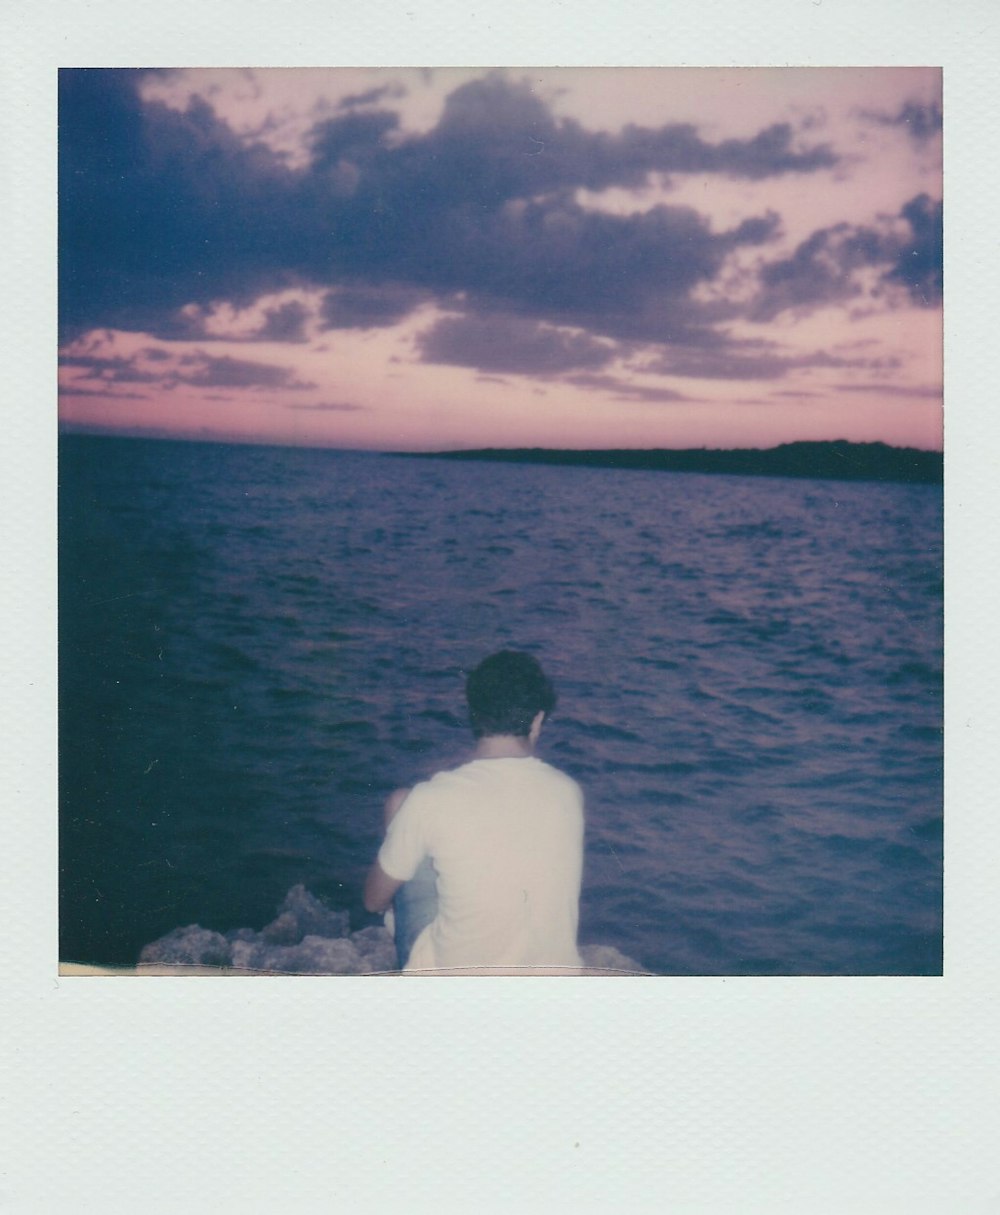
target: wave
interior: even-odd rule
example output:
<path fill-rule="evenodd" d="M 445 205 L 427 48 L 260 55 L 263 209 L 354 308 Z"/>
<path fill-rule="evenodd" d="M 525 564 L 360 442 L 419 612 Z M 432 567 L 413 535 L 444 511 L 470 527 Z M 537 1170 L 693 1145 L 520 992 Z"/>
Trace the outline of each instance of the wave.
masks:
<path fill-rule="evenodd" d="M 285 937 L 226 927 L 264 924 L 296 882 L 347 909 L 362 928 L 360 880 L 378 845 L 378 809 L 385 792 L 461 760 L 467 740 L 460 673 L 493 648 L 525 646 L 543 657 L 562 698 L 542 751 L 583 785 L 588 813 L 581 939 L 614 942 L 658 973 L 876 973 L 886 965 L 915 974 L 937 961 L 921 935 L 941 929 L 941 496 L 929 485 L 858 484 L 490 465 L 364 455 L 72 437 L 61 444 L 60 785 L 61 956 L 132 967 L 142 946 L 174 926 L 173 950 L 302 972 L 363 973 L 390 944 L 374 927 L 360 937 L 330 920 Z M 741 934 L 726 921 L 724 951 L 678 939 L 677 912 L 714 924 L 720 898 L 741 903 Z M 810 917 L 783 920 L 790 892 L 850 910 L 841 935 L 810 936 Z M 884 925 L 885 943 L 853 934 L 854 921 Z M 627 909 L 615 895 L 623 888 L 641 896 Z M 891 927 L 896 915 L 917 935 L 906 937 Z M 749 874 L 761 888 L 731 885 Z M 677 885 L 689 873 L 698 891 Z"/>

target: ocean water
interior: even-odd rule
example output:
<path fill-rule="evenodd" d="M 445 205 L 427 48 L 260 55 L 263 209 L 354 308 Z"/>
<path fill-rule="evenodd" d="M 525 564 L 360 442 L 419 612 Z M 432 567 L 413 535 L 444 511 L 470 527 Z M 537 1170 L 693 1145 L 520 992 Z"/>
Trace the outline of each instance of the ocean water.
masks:
<path fill-rule="evenodd" d="M 938 974 L 942 966 L 942 496 L 935 486 L 466 463 L 322 451 L 65 435 L 60 446 L 60 945 L 63 961 L 131 965 L 148 942 L 189 923 L 220 932 L 260 929 L 297 885 L 359 930 L 380 923 L 361 908 L 362 879 L 378 847 L 384 796 L 468 754 L 462 672 L 502 646 L 532 650 L 555 678 L 561 703 L 542 737 L 541 754 L 579 780 L 588 799 L 581 942 L 610 944 L 657 973 L 673 975 Z"/>

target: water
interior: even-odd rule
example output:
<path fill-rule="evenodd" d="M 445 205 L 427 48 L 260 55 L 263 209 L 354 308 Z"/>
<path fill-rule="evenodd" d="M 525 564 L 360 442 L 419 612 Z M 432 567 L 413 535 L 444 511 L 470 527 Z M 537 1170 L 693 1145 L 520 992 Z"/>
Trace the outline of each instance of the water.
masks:
<path fill-rule="evenodd" d="M 299 883 L 359 929 L 379 922 L 361 909 L 362 878 L 378 846 L 382 798 L 467 752 L 461 673 L 491 651 L 508 645 L 536 652 L 557 682 L 562 702 L 542 738 L 542 754 L 582 783 L 589 808 L 580 940 L 611 944 L 660 974 L 939 974 L 942 962 L 942 528 L 940 487 L 468 463 L 336 452 L 65 436 L 60 454 L 61 954 L 64 960 L 126 965 L 152 939 L 190 922 L 221 932 L 269 923 L 287 892 Z"/>

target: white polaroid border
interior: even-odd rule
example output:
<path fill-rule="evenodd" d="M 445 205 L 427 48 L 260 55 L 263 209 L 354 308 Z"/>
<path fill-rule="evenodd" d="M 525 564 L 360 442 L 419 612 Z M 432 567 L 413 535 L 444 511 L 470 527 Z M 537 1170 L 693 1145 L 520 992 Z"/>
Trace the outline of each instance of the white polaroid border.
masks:
<path fill-rule="evenodd" d="M 997 968 L 993 858 L 998 854 L 996 601 L 994 384 L 986 372 L 997 346 L 995 227 L 998 22 L 987 0 L 755 0 L 741 5 L 717 0 L 509 0 L 361 3 L 350 0 L 176 0 L 156 7 L 116 0 L 6 6 L 0 55 L 0 202 L 5 220 L 3 530 L 2 849 L 4 1088 L 0 1129 L 0 1204 L 15 1210 L 274 1211 L 495 1211 L 928 1212 L 996 1210 Z M 944 978 L 399 981 L 60 978 L 56 955 L 55 342 L 56 70 L 62 66 L 372 66 L 658 65 L 783 66 L 942 65 L 946 138 L 946 968 Z"/>

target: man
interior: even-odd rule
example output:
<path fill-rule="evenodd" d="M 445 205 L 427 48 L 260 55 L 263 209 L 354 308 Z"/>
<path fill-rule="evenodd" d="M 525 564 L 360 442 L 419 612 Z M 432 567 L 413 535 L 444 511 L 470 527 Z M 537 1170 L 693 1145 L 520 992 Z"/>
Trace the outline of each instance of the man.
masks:
<path fill-rule="evenodd" d="M 485 659 L 468 677 L 466 690 L 471 726 L 478 743 L 470 762 L 391 796 L 386 805 L 387 835 L 365 883 L 365 906 L 372 912 L 384 912 L 397 894 L 397 944 L 402 943 L 407 973 L 576 973 L 582 965 L 576 944 L 583 844 L 583 798 L 577 783 L 533 754 L 544 722 L 556 704 L 555 691 L 536 660 L 528 654 L 504 651 Z M 423 904 L 423 920 L 410 950 L 404 920 L 421 913 L 414 903 Z"/>

